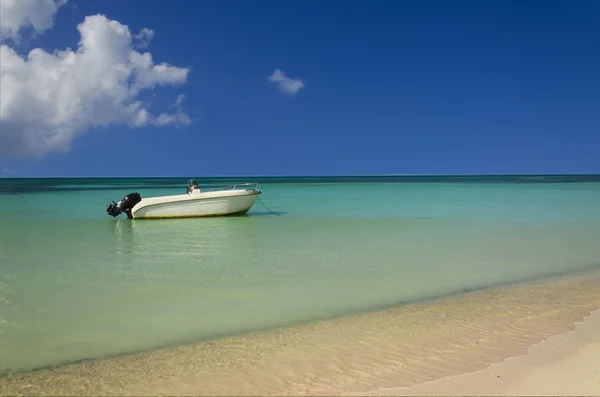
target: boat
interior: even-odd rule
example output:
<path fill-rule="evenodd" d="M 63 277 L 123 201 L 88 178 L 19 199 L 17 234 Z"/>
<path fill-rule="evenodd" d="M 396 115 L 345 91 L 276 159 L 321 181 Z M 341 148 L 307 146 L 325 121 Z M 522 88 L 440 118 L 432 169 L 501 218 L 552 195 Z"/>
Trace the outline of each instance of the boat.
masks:
<path fill-rule="evenodd" d="M 116 217 L 123 213 L 130 219 L 150 219 L 173 218 L 204 217 L 218 216 L 239 215 L 247 213 L 254 204 L 261 192 L 259 183 L 247 183 L 229 186 L 213 188 L 205 191 L 201 190 L 195 179 L 190 179 L 185 194 L 172 195 L 144 198 L 137 192 L 130 193 L 118 202 L 112 202 L 107 205 L 106 214 Z"/>

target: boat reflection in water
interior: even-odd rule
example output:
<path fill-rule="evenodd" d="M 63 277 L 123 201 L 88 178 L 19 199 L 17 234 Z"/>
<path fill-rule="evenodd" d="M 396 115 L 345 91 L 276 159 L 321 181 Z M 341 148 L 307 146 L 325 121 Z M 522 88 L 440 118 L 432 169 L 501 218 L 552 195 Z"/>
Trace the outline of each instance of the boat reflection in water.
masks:
<path fill-rule="evenodd" d="M 160 222 L 133 222 L 123 219 L 113 222 L 109 222 L 113 236 L 115 260 L 127 266 L 137 263 L 146 263 L 146 267 L 151 263 L 171 265 L 196 263 L 202 265 L 209 263 L 221 263 L 236 252 L 253 252 L 259 249 L 260 245 L 257 240 L 261 233 L 257 231 L 264 223 L 264 217 L 247 216 L 205 218 L 200 222 L 194 218 L 182 219 L 165 219 Z"/>

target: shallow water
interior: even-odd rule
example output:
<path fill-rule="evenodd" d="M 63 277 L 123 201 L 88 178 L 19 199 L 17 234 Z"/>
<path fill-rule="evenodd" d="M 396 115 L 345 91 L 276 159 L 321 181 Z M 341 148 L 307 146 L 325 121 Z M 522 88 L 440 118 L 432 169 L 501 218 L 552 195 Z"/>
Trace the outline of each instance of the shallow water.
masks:
<path fill-rule="evenodd" d="M 404 178 L 264 179 L 262 201 L 280 216 L 271 214 L 258 201 L 246 217 L 136 221 L 104 215 L 105 204 L 136 190 L 144 197 L 185 192 L 186 179 L 114 179 L 0 180 L 0 292 L 1 370 L 8 373 L 76 360 L 114 355 L 325 318 L 473 289 L 600 267 L 600 177 L 560 177 L 553 178 L 454 178 L 429 180 Z M 202 186 L 234 180 L 198 180 Z"/>
<path fill-rule="evenodd" d="M 548 278 L 403 305 L 389 309 L 219 339 L 215 341 L 189 344 L 131 355 L 124 355 L 0 377 L 0 389 L 9 395 L 135 395 L 253 395 L 262 396 L 301 395 L 380 394 L 385 389 L 392 390 L 484 368 L 491 364 L 525 353 L 529 347 L 551 336 L 566 333 L 574 328 L 574 323 L 586 320 L 588 329 L 594 328 L 593 318 L 598 319 L 599 311 L 589 315 L 600 306 L 600 271 L 596 269 L 574 275 Z"/>

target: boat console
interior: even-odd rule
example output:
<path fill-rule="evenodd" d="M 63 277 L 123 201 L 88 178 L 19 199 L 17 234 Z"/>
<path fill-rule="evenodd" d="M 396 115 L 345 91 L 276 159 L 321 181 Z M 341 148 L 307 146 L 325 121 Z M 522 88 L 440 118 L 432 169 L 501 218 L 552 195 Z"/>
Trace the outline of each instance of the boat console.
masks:
<path fill-rule="evenodd" d="M 189 179 L 187 187 L 186 192 L 188 195 L 193 194 L 199 194 L 201 191 L 199 186 L 196 180 L 194 179 Z"/>

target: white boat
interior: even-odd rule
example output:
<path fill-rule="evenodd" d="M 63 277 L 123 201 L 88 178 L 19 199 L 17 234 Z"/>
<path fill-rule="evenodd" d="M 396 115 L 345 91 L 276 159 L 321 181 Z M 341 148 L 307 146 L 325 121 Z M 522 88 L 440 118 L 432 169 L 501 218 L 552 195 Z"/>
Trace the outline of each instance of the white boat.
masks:
<path fill-rule="evenodd" d="M 186 194 L 142 198 L 138 193 L 130 193 L 117 203 L 113 201 L 106 208 L 106 213 L 114 217 L 124 213 L 131 219 L 176 218 L 220 216 L 244 214 L 252 207 L 261 191 L 258 183 L 248 183 L 223 187 L 202 191 L 195 180 L 191 179 L 188 183 Z"/>

